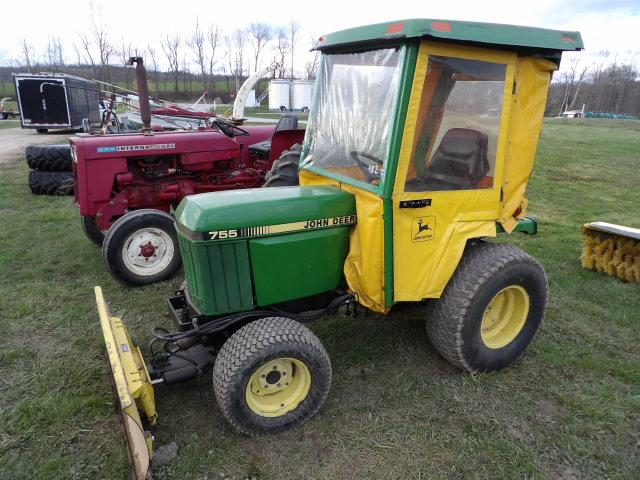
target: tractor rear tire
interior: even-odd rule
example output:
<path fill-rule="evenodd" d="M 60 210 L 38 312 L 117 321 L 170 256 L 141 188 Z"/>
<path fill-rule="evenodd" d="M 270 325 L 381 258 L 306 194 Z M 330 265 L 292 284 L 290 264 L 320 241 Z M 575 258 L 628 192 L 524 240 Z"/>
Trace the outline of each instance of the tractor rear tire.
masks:
<path fill-rule="evenodd" d="M 481 242 L 468 245 L 457 269 L 444 291 L 440 299 L 431 301 L 427 308 L 426 328 L 430 340 L 439 353 L 455 366 L 473 373 L 494 371 L 511 365 L 521 357 L 542 325 L 548 297 L 548 283 L 544 269 L 534 258 L 512 245 Z"/>
<path fill-rule="evenodd" d="M 152 209 L 142 209 L 128 213 L 117 220 L 106 233 L 102 248 L 103 260 L 109 272 L 118 280 L 128 285 L 139 286 L 160 282 L 169 279 L 178 271 L 182 264 L 173 217 L 167 213 Z"/>
<path fill-rule="evenodd" d="M 239 329 L 223 345 L 217 357 L 213 372 L 214 392 L 223 415 L 236 430 L 247 435 L 262 435 L 282 432 L 303 424 L 317 413 L 328 395 L 332 378 L 330 359 L 319 339 L 305 326 L 291 319 L 283 317 L 267 317 L 252 322 Z"/>
<path fill-rule="evenodd" d="M 98 227 L 94 216 L 82 215 L 81 218 L 81 222 L 82 228 L 84 232 L 88 239 L 98 246 L 102 246 L 105 236 L 105 232 Z"/>
<path fill-rule="evenodd" d="M 44 172 L 32 170 L 29 171 L 28 180 L 29 187 L 32 193 L 38 195 L 56 195 L 61 196 L 73 194 L 73 174 L 69 172 Z"/>
<path fill-rule="evenodd" d="M 31 145 L 26 148 L 26 157 L 29 167 L 34 170 L 50 172 L 72 172 L 72 162 L 70 149 L 70 145 Z"/>
<path fill-rule="evenodd" d="M 266 175 L 263 187 L 267 188 L 272 187 L 291 186 L 295 186 L 299 185 L 298 169 L 301 155 L 301 145 L 295 143 L 290 150 L 285 150 L 273 164 L 271 169 Z"/>

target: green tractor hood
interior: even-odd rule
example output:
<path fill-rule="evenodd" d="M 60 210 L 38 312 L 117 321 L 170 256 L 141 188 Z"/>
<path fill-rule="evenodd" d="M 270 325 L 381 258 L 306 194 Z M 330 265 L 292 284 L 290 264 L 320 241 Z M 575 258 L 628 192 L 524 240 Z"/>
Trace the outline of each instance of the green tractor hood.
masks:
<path fill-rule="evenodd" d="M 195 240 L 219 240 L 255 236 L 267 233 L 284 233 L 305 228 L 294 228 L 269 232 L 261 227 L 295 224 L 301 222 L 314 228 L 334 226 L 333 222 L 355 214 L 355 200 L 354 196 L 335 187 L 327 186 L 306 186 L 302 187 L 261 188 L 209 193 L 189 196 L 183 199 L 175 212 L 175 216 L 179 231 Z M 233 237 L 215 235 L 213 239 L 209 233 L 220 231 L 238 230 Z M 310 223 L 317 220 L 321 221 L 318 225 Z"/>
<path fill-rule="evenodd" d="M 175 213 L 179 241 L 191 303 L 201 314 L 216 315 L 250 310 L 254 308 L 308 297 L 338 288 L 343 282 L 343 265 L 349 249 L 349 235 L 351 227 L 356 221 L 355 197 L 351 194 L 331 186 L 306 186 L 250 189 L 210 193 L 190 196 L 183 199 Z"/>

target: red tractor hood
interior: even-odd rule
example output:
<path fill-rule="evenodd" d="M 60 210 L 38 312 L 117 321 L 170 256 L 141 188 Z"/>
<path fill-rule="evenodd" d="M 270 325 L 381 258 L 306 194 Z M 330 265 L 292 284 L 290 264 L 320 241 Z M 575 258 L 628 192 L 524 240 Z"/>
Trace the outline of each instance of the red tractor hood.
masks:
<path fill-rule="evenodd" d="M 154 132 L 150 134 L 137 133 L 100 135 L 78 135 L 70 139 L 71 143 L 76 145 L 79 154 L 86 160 L 119 156 L 119 157 L 140 156 L 146 153 L 155 155 L 183 153 L 210 152 L 225 150 L 236 150 L 242 145 L 243 155 L 250 144 L 257 143 L 271 137 L 275 127 L 274 125 L 243 128 L 251 135 L 236 137 L 232 139 L 217 131 L 210 131 Z"/>

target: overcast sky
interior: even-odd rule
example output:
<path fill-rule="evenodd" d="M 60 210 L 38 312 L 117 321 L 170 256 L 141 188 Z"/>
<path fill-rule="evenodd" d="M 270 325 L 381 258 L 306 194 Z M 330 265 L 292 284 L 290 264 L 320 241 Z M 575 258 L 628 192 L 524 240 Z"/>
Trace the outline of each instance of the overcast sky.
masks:
<path fill-rule="evenodd" d="M 198 17 L 201 26 L 217 24 L 226 31 L 244 27 L 252 21 L 260 21 L 272 24 L 286 24 L 292 18 L 299 22 L 303 30 L 298 49 L 300 55 L 296 62 L 298 69 L 304 64 L 303 52 L 309 48 L 310 37 L 354 26 L 406 18 L 428 18 L 481 21 L 581 31 L 587 51 L 577 56 L 588 61 L 597 51 L 608 50 L 622 60 L 634 57 L 637 64 L 640 53 L 640 0 L 549 0 L 519 1 L 475 0 L 423 1 L 331 0 L 309 1 L 231 1 L 217 0 L 197 1 L 155 0 L 149 1 L 123 0 L 95 1 L 101 8 L 104 22 L 109 25 L 111 41 L 116 44 L 122 43 L 122 39 L 143 50 L 150 43 L 160 50 L 157 42 L 162 34 L 176 32 L 189 35 Z M 19 59 L 18 38 L 25 37 L 37 53 L 43 54 L 48 35 L 59 35 L 64 43 L 68 60 L 75 61 L 74 44 L 80 31 L 88 31 L 89 1 L 20 0 L 3 2 L 3 11 L 8 14 L 2 20 L 2 34 L 0 42 L 0 60 Z"/>

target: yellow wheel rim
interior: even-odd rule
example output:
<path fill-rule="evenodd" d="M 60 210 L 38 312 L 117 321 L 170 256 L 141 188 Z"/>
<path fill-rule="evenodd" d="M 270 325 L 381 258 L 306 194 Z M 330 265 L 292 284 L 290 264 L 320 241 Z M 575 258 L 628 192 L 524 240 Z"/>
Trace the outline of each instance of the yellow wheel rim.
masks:
<path fill-rule="evenodd" d="M 523 287 L 516 285 L 511 285 L 498 292 L 488 304 L 483 315 L 481 326 L 481 337 L 483 342 L 488 348 L 495 349 L 502 348 L 514 340 L 523 328 L 529 312 L 530 304 L 530 298 L 528 293 Z"/>
<path fill-rule="evenodd" d="M 278 358 L 262 365 L 252 374 L 247 385 L 245 395 L 246 403 L 253 412 L 263 417 L 276 417 L 281 416 L 293 410 L 305 399 L 309 392 L 311 384 L 311 374 L 307 366 L 301 360 L 290 358 Z"/>

